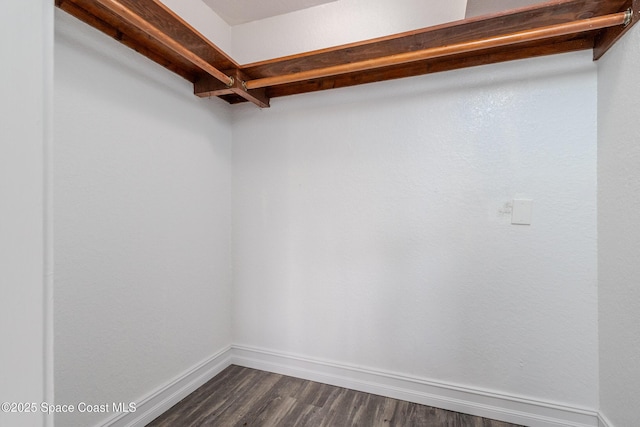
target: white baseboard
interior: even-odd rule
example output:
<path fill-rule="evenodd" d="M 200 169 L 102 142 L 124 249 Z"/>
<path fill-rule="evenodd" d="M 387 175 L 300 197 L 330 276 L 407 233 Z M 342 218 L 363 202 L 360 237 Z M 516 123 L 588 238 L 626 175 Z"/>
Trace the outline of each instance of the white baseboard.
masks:
<path fill-rule="evenodd" d="M 232 364 L 267 371 L 417 403 L 444 409 L 531 427 L 612 427 L 603 415 L 593 411 L 513 396 L 393 373 L 347 365 L 246 346 L 235 345 L 220 352 L 137 402 L 136 412 L 115 415 L 96 427 L 143 427 L 226 368 Z"/>
<path fill-rule="evenodd" d="M 232 349 L 229 347 L 189 370 L 164 386 L 151 393 L 137 403 L 135 412 L 124 413 L 115 415 L 99 425 L 99 427 L 143 427 L 166 411 L 219 373 L 231 364 Z"/>
<path fill-rule="evenodd" d="M 262 349 L 238 345 L 233 345 L 231 364 L 267 371 L 375 394 L 454 411 L 532 427 L 599 427 L 599 414 L 594 411 L 506 395 L 479 389 L 475 389 L 418 378 L 409 377 L 393 373 L 345 365 Z"/>
<path fill-rule="evenodd" d="M 608 420 L 604 414 L 600 413 L 598 415 L 598 422 L 599 422 L 598 426 L 601 427 L 613 427 L 613 424 Z"/>

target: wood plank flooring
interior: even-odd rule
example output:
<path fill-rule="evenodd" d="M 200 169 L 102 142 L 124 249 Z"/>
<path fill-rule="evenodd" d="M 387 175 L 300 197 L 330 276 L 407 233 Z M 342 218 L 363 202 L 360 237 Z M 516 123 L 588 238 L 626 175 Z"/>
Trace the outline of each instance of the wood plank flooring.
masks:
<path fill-rule="evenodd" d="M 148 425 L 148 427 L 203 426 L 237 427 L 343 427 L 354 426 L 369 427 L 388 426 L 403 427 L 417 426 L 452 427 L 519 427 L 511 424 L 467 415 L 323 384 L 232 365 Z"/>

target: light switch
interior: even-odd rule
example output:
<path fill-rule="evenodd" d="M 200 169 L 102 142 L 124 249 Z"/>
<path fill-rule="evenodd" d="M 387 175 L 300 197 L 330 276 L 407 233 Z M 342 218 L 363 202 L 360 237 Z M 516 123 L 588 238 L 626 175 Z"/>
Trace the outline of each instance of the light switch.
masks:
<path fill-rule="evenodd" d="M 515 225 L 530 225 L 532 218 L 532 206 L 533 200 L 523 199 L 513 199 L 512 219 L 511 223 Z"/>

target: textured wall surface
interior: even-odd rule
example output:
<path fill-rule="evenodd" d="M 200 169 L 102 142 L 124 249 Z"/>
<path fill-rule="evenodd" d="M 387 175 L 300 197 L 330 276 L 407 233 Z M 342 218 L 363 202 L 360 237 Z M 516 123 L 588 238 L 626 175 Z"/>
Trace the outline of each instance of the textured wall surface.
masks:
<path fill-rule="evenodd" d="M 523 396 L 598 409 L 596 200 L 596 69 L 588 53 L 577 53 L 274 100 L 271 109 L 262 111 L 246 105 L 234 110 L 234 341 L 240 344 Z M 516 196 L 534 199 L 533 225 L 511 226 L 508 203 Z"/>
<path fill-rule="evenodd" d="M 600 401 L 602 412 L 612 423 L 612 427 L 640 426 L 640 262 L 640 228 L 638 220 L 640 216 L 640 136 L 638 132 L 638 114 L 640 94 L 640 27 L 636 27 L 599 62 L 598 195 L 600 353 Z"/>
<path fill-rule="evenodd" d="M 218 100 L 202 100 L 192 95 L 190 85 L 185 81 L 60 11 L 56 16 L 55 109 L 55 255 L 56 287 L 55 328 L 56 400 L 61 404 L 131 402 L 161 386 L 230 345 L 230 246 L 231 128 L 227 105 Z M 84 414 L 59 415 L 56 425 L 86 427 L 113 414 Z"/>
<path fill-rule="evenodd" d="M 51 1 L 3 0 L 0 18 L 0 51 L 3 55 L 0 72 L 0 210 L 0 402 L 42 402 L 45 398 L 45 333 L 45 288 L 44 284 L 45 234 L 45 186 L 46 140 L 49 132 L 50 102 L 49 85 L 53 33 Z M 40 426 L 43 422 L 42 414 L 8 413 L 0 410 L 0 426 Z"/>
<path fill-rule="evenodd" d="M 219 101 L 194 99 L 188 83 L 61 13 L 57 17 L 55 101 L 56 365 L 56 401 L 133 401 L 233 343 L 398 373 L 595 410 L 600 406 L 613 427 L 635 425 L 640 417 L 638 315 L 640 308 L 637 223 L 640 155 L 635 127 L 639 31 L 637 27 L 599 63 L 599 84 L 588 52 L 530 60 L 276 100 L 269 111 L 246 105 L 230 109 Z M 222 25 L 210 34 L 228 48 L 234 38 L 240 63 L 276 56 L 423 26 L 458 16 L 403 16 L 371 26 L 389 13 L 373 7 L 366 26 L 333 19 L 347 34 L 318 26 L 303 12 L 230 29 Z M 24 215 L 22 226 L 34 233 L 22 245 L 40 243 L 41 146 L 2 144 L 2 165 L 3 219 L 9 206 Z M 11 288 L 11 304 L 1 311 L 12 322 L 23 313 L 29 333 L 41 334 L 41 296 L 22 286 Z M 37 267 L 21 277 L 13 273 L 26 265 L 6 261 L 20 254 L 3 246 L 3 283 L 40 275 L 41 248 L 20 246 Z M 37 83 L 29 93 L 8 84 L 4 114 L 38 110 L 27 104 L 40 96 Z M 511 226 L 509 203 L 515 196 L 534 199 L 533 225 Z M 41 371 L 19 381 L 5 370 L 0 385 L 41 387 Z M 4 354 L 26 364 L 40 364 L 39 334 L 31 350 Z M 39 118 L 36 128 L 11 118 L 7 142 L 26 132 L 34 142 Z M 58 417 L 58 424 L 85 426 L 106 416 Z M 5 222 L 0 224 L 1 242 L 16 240 Z M 21 180 L 19 195 L 3 184 L 15 179 Z M 234 292 L 232 299 L 230 241 L 233 236 Z M 24 22 L 12 17 L 4 29 L 21 28 Z M 178 7 L 193 14 L 201 5 L 182 3 Z M 287 27 L 294 17 L 304 28 Z M 235 180 L 231 181 L 231 140 Z M 596 221 L 596 180 L 600 215 Z M 287 31 L 303 31 L 297 39 Z"/>

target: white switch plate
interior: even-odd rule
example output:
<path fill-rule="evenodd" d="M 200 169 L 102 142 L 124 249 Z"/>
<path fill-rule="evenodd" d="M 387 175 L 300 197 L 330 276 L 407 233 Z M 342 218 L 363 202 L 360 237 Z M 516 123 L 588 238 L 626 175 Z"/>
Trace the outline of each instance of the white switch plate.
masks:
<path fill-rule="evenodd" d="M 513 199 L 512 219 L 511 223 L 515 225 L 531 225 L 532 217 L 532 208 L 533 200 L 525 199 Z"/>

